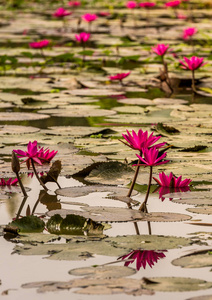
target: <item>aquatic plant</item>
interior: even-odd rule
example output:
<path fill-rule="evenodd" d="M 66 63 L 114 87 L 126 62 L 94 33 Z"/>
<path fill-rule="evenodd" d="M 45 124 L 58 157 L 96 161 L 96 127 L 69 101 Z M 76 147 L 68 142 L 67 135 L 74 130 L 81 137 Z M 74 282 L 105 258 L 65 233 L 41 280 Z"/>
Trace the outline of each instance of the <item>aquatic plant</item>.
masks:
<path fill-rule="evenodd" d="M 50 42 L 49 40 L 39 40 L 41 41 L 33 42 L 29 43 L 30 48 L 39 49 L 40 49 L 44 48 L 48 46 Z"/>
<path fill-rule="evenodd" d="M 137 7 L 137 2 L 135 1 L 129 1 L 126 3 L 126 7 L 130 9 L 133 9 Z"/>
<path fill-rule="evenodd" d="M 125 255 L 120 256 L 118 259 L 124 260 L 128 260 L 124 263 L 124 266 L 128 266 L 133 263 L 136 262 L 136 269 L 139 270 L 141 269 L 139 268 L 144 268 L 145 270 L 147 263 L 152 269 L 152 265 L 153 267 L 155 262 L 156 264 L 158 260 L 166 257 L 164 253 L 165 252 L 167 252 L 167 250 L 162 250 L 158 251 L 152 250 L 134 250 L 129 253 Z"/>
<path fill-rule="evenodd" d="M 182 182 L 182 176 L 176 177 L 175 177 L 171 171 L 169 175 L 167 175 L 163 172 L 161 173 L 159 173 L 159 179 L 158 179 L 154 177 L 153 178 L 160 186 L 167 187 L 174 187 L 172 188 L 179 187 L 184 187 L 188 186 L 191 182 L 193 180 L 185 178 Z"/>
<path fill-rule="evenodd" d="M 130 75 L 131 72 L 126 72 L 128 73 L 118 73 L 115 75 L 108 76 L 110 77 L 108 78 L 112 81 L 117 81 L 117 80 L 122 84 L 120 85 L 124 85 L 122 80 Z"/>
<path fill-rule="evenodd" d="M 183 30 L 183 39 L 186 40 L 187 40 L 193 36 L 197 31 L 198 30 L 194 27 L 189 27 Z"/>
<path fill-rule="evenodd" d="M 204 58 L 202 57 L 192 56 L 190 59 L 186 57 L 183 57 L 184 61 L 184 62 L 181 60 L 179 61 L 182 66 L 181 67 L 186 70 L 191 70 L 192 72 L 192 87 L 193 91 L 196 91 L 195 84 L 195 71 L 206 64 L 207 63 L 203 62 Z"/>
<path fill-rule="evenodd" d="M 60 7 L 53 13 L 53 17 L 54 16 L 58 18 L 63 18 L 72 14 L 73 13 L 68 11 L 62 7 Z"/>
<path fill-rule="evenodd" d="M 6 181 L 4 178 L 1 178 L 0 181 L 0 186 L 16 186 L 18 182 L 18 179 L 16 178 L 14 179 L 10 178 Z"/>

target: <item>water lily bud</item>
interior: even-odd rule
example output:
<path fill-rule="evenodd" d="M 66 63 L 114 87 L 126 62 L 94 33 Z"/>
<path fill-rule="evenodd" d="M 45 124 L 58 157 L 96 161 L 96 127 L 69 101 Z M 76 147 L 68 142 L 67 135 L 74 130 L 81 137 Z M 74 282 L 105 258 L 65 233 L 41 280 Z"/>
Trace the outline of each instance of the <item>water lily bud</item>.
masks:
<path fill-rule="evenodd" d="M 15 152 L 12 151 L 12 160 L 11 164 L 13 172 L 17 174 L 20 170 L 20 165 L 19 160 Z"/>

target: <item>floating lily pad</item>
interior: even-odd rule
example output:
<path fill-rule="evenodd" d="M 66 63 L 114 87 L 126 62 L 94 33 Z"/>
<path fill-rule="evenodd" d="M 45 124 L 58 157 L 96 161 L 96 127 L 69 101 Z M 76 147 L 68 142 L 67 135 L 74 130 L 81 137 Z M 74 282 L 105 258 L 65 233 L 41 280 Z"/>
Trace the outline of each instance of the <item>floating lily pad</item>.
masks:
<path fill-rule="evenodd" d="M 6 125 L 2 126 L 0 126 L 0 135 L 5 135 L 12 134 L 10 135 L 24 134 L 35 133 L 40 131 L 40 129 L 35 127 L 25 126 Z"/>
<path fill-rule="evenodd" d="M 0 112 L 0 117 L 1 121 L 15 121 L 32 120 L 40 120 L 49 118 L 49 115 L 41 114 L 28 113 L 20 112 Z"/>
<path fill-rule="evenodd" d="M 163 222 L 172 222 L 189 220 L 191 217 L 187 215 L 175 213 L 166 213 L 160 212 L 150 213 L 146 214 L 139 211 L 125 208 L 107 207 L 82 207 L 83 211 L 67 210 L 63 209 L 59 210 L 53 210 L 47 213 L 48 216 L 54 216 L 55 214 L 59 214 L 63 217 L 68 216 L 66 215 L 72 214 L 79 215 L 87 218 L 91 217 L 94 221 L 99 222 L 118 222 L 135 221 L 140 220 L 144 221 Z"/>
<path fill-rule="evenodd" d="M 20 219 L 15 220 L 8 224 L 9 227 L 12 228 L 19 228 L 17 229 L 21 232 L 42 232 L 44 229 L 45 225 L 44 221 L 37 217 L 30 215 L 32 216 L 23 217 Z"/>
<path fill-rule="evenodd" d="M 103 266 L 105 265 L 102 266 L 88 267 L 73 269 L 69 271 L 70 276 L 71 275 L 78 276 L 84 276 L 88 277 L 101 279 L 112 278 L 119 278 L 127 276 L 130 276 L 136 273 L 135 269 L 130 268 L 122 266 Z"/>
<path fill-rule="evenodd" d="M 205 206 L 191 208 L 185 209 L 188 211 L 194 213 L 200 214 L 204 214 L 211 215 L 212 213 L 212 206 L 203 205 Z"/>
<path fill-rule="evenodd" d="M 126 98 L 128 99 L 123 99 L 119 100 L 120 103 L 132 105 L 141 105 L 145 106 L 154 105 L 156 104 L 152 102 L 152 100 L 141 98 Z"/>
<path fill-rule="evenodd" d="M 212 282 L 208 282 L 203 280 L 193 278 L 179 277 L 151 277 L 150 280 L 155 282 L 155 284 L 146 285 L 145 287 L 152 290 L 156 291 L 171 292 L 175 292 L 196 291 L 204 289 L 207 289 L 212 287 Z"/>
<path fill-rule="evenodd" d="M 176 259 L 172 261 L 172 264 L 176 266 L 180 266 L 183 268 L 194 268 L 211 267 L 212 265 L 212 254 L 211 249 L 206 249 L 208 250 L 197 251 L 199 252 L 194 252 Z"/>

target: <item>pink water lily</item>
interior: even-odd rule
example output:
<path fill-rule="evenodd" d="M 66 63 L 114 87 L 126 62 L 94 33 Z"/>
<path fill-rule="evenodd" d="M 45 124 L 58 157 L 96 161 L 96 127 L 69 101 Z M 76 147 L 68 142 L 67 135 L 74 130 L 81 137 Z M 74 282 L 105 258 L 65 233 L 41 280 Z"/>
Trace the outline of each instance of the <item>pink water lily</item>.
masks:
<path fill-rule="evenodd" d="M 88 22 L 92 22 L 96 20 L 98 17 L 96 14 L 92 14 L 88 13 L 81 16 L 81 17 L 84 21 Z"/>
<path fill-rule="evenodd" d="M 160 259 L 166 257 L 164 253 L 165 252 L 168 250 L 153 251 L 155 250 L 134 250 L 129 253 L 125 255 L 119 257 L 118 259 L 125 260 L 129 260 L 125 262 L 124 266 L 128 266 L 134 262 L 136 262 L 136 269 L 139 270 L 143 267 L 145 269 L 147 264 L 152 268 L 153 265 Z"/>
<path fill-rule="evenodd" d="M 29 43 L 29 45 L 31 48 L 40 49 L 41 49 L 48 46 L 50 42 L 49 40 L 39 40 L 41 41 L 33 42 Z"/>
<path fill-rule="evenodd" d="M 51 161 L 55 156 L 55 155 L 59 152 L 54 150 L 50 151 L 47 147 L 45 150 L 42 146 L 42 148 L 40 148 L 38 154 L 38 158 L 40 159 L 41 163 L 50 163 Z"/>
<path fill-rule="evenodd" d="M 164 201 L 166 197 L 164 197 L 164 195 L 172 193 L 186 192 L 190 191 L 190 190 L 189 186 L 177 187 L 173 188 L 164 186 L 159 186 L 154 192 L 154 193 L 159 192 L 159 199 L 161 199 L 161 201 Z M 170 202 L 173 198 L 169 198 Z"/>
<path fill-rule="evenodd" d="M 182 63 L 182 68 L 188 70 L 189 70 L 189 69 L 193 71 L 194 70 L 198 69 L 206 64 L 206 63 L 203 62 L 204 58 L 202 57 L 200 57 L 192 56 L 190 59 L 186 57 L 183 57 L 183 58 L 185 62 L 184 62 L 180 60 L 181 65 Z"/>
<path fill-rule="evenodd" d="M 42 163 L 38 156 L 39 155 L 39 151 L 37 145 L 37 141 L 32 142 L 30 141 L 27 146 L 27 151 L 19 150 L 13 150 L 18 156 L 18 158 L 22 157 L 26 157 L 27 158 L 23 161 L 26 162 L 28 169 L 30 168 L 30 161 L 32 160 L 37 163 L 41 165 L 42 165 Z"/>
<path fill-rule="evenodd" d="M 60 18 L 62 18 L 72 14 L 73 13 L 68 11 L 62 7 L 60 7 L 54 12 L 53 16 Z"/>
<path fill-rule="evenodd" d="M 68 5 L 72 7 L 77 7 L 81 5 L 81 2 L 79 1 L 70 1 L 69 0 Z"/>
<path fill-rule="evenodd" d="M 141 2 L 143 3 L 139 3 L 139 6 L 147 9 L 152 7 L 156 6 L 156 3 L 152 2 Z"/>
<path fill-rule="evenodd" d="M 190 27 L 183 30 L 183 39 L 187 40 L 188 39 L 194 35 L 197 31 L 198 30 L 194 27 Z"/>
<path fill-rule="evenodd" d="M 16 186 L 18 182 L 18 179 L 17 178 L 13 180 L 14 179 L 10 178 L 6 181 L 4 178 L 1 178 L 0 182 L 0 186 Z"/>
<path fill-rule="evenodd" d="M 126 7 L 130 9 L 133 9 L 137 7 L 137 2 L 135 1 L 129 1 L 126 3 Z"/>
<path fill-rule="evenodd" d="M 154 177 L 153 178 L 160 186 L 167 187 L 172 187 L 176 188 L 181 187 L 186 187 L 190 184 L 192 180 L 187 178 L 182 181 L 182 176 L 176 177 L 174 176 L 172 172 L 168 175 L 167 175 L 163 172 L 161 173 L 159 173 L 159 179 L 158 179 Z"/>
<path fill-rule="evenodd" d="M 162 160 L 166 157 L 167 153 L 165 151 L 160 157 L 159 154 L 159 149 L 158 151 L 156 147 L 151 147 L 150 149 L 146 148 L 142 149 L 143 154 L 144 158 L 137 154 L 135 155 L 138 157 L 142 164 L 138 164 L 138 165 L 146 167 L 146 166 L 150 166 L 151 167 L 164 164 L 169 162 L 169 160 Z"/>
<path fill-rule="evenodd" d="M 76 34 L 75 37 L 78 42 L 83 43 L 84 43 L 89 40 L 90 37 L 90 33 L 82 32 L 80 34 Z"/>
<path fill-rule="evenodd" d="M 180 0 L 176 0 L 174 1 L 170 1 L 166 3 L 165 4 L 166 7 L 176 7 L 180 5 L 181 1 Z"/>
<path fill-rule="evenodd" d="M 122 141 L 124 144 L 135 150 L 139 150 L 141 153 L 142 149 L 151 147 L 154 144 L 162 137 L 160 136 L 156 137 L 155 135 L 154 137 L 152 132 L 148 137 L 148 131 L 145 131 L 145 132 L 140 129 L 139 129 L 137 134 L 133 129 L 132 132 L 132 136 L 128 130 L 126 130 L 128 134 L 122 134 L 122 135 L 127 142 L 128 143 L 126 143 Z M 159 143 L 161 144 L 154 145 L 154 147 L 159 148 L 165 145 L 167 143 Z"/>
<path fill-rule="evenodd" d="M 169 45 L 161 44 L 159 44 L 154 47 L 152 47 L 152 50 L 157 54 L 160 56 L 164 56 L 166 54 L 169 47 Z"/>
<path fill-rule="evenodd" d="M 109 76 L 109 79 L 112 81 L 116 81 L 117 80 L 121 82 L 122 84 L 122 80 L 128 76 L 129 76 L 131 72 L 126 72 L 128 73 L 117 73 L 119 74 Z"/>

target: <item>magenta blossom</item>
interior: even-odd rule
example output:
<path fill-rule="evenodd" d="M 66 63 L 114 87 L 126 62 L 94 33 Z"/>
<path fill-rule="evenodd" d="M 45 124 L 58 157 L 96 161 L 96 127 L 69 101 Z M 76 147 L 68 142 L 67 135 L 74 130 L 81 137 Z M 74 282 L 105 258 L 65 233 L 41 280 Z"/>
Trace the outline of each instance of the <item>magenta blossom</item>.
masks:
<path fill-rule="evenodd" d="M 154 193 L 159 192 L 159 199 L 161 199 L 161 201 L 164 201 L 166 197 L 163 196 L 167 194 L 174 193 L 185 192 L 190 191 L 190 190 L 189 186 L 178 187 L 172 188 L 174 187 L 170 188 L 172 187 L 159 186 L 154 192 Z M 173 198 L 169 198 L 170 202 Z"/>
<path fill-rule="evenodd" d="M 193 36 L 197 31 L 198 30 L 194 27 L 190 27 L 183 30 L 183 39 L 186 40 Z"/>
<path fill-rule="evenodd" d="M 206 64 L 207 63 L 203 63 L 204 58 L 202 57 L 200 57 L 192 56 L 190 59 L 186 57 L 183 57 L 185 62 L 184 62 L 180 60 L 181 65 L 182 63 L 182 68 L 188 70 L 189 70 L 189 69 L 193 71 L 197 69 L 198 69 Z"/>
<path fill-rule="evenodd" d="M 33 42 L 29 43 L 29 45 L 31 48 L 40 49 L 41 49 L 48 46 L 50 42 L 49 40 L 39 40 L 41 41 Z"/>
<path fill-rule="evenodd" d="M 167 252 L 167 250 L 153 251 L 155 250 L 134 250 L 130 252 L 131 253 L 119 257 L 118 259 L 125 260 L 125 259 L 129 260 L 125 262 L 124 266 L 128 266 L 134 262 L 136 262 L 136 269 L 139 271 L 142 266 L 145 270 L 147 264 L 152 268 L 153 265 L 160 259 L 166 257 L 164 253 L 165 252 Z"/>
<path fill-rule="evenodd" d="M 164 56 L 166 53 L 169 47 L 169 45 L 161 44 L 156 45 L 158 46 L 152 47 L 152 49 L 153 51 L 160 56 Z"/>
<path fill-rule="evenodd" d="M 129 1 L 126 3 L 126 7 L 130 9 L 133 9 L 137 7 L 137 2 L 135 1 Z"/>
<path fill-rule="evenodd" d="M 72 7 L 77 7 L 81 5 L 81 2 L 79 1 L 72 1 L 68 2 L 68 5 Z"/>
<path fill-rule="evenodd" d="M 81 16 L 81 17 L 84 21 L 89 22 L 95 21 L 98 17 L 96 14 L 90 14 L 88 13 Z"/>
<path fill-rule="evenodd" d="M 110 13 L 108 12 L 100 11 L 98 14 L 98 16 L 102 17 L 106 17 L 110 15 Z"/>
<path fill-rule="evenodd" d="M 6 182 L 5 179 L 1 178 L 0 181 L 0 186 L 16 186 L 18 181 L 18 179 L 17 178 L 13 180 L 11 179 L 13 178 L 9 178 Z"/>
<path fill-rule="evenodd" d="M 192 180 L 186 178 L 186 179 L 182 181 L 182 176 L 176 177 L 174 176 L 172 172 L 168 175 L 164 175 L 166 174 L 163 172 L 161 173 L 159 173 L 159 179 L 153 177 L 156 182 L 161 186 L 166 187 L 186 187 L 190 184 Z"/>
<path fill-rule="evenodd" d="M 63 18 L 64 17 L 72 14 L 73 13 L 66 10 L 62 7 L 61 7 L 57 9 L 53 15 L 54 16 L 59 18 Z"/>
<path fill-rule="evenodd" d="M 75 37 L 78 42 L 83 43 L 84 43 L 89 40 L 90 37 L 90 33 L 82 32 L 80 34 L 76 34 Z"/>
<path fill-rule="evenodd" d="M 139 6 L 147 9 L 155 6 L 157 4 L 153 2 L 141 2 L 143 3 L 139 3 Z"/>
<path fill-rule="evenodd" d="M 27 151 L 17 150 L 12 150 L 16 153 L 17 153 L 19 158 L 21 157 L 25 157 L 27 158 L 23 161 L 26 162 L 28 169 L 30 168 L 30 161 L 32 160 L 37 163 L 41 165 L 42 165 L 42 163 L 40 159 L 38 157 L 39 151 L 37 147 L 37 141 L 32 142 L 30 141 L 27 146 Z"/>
<path fill-rule="evenodd" d="M 173 0 L 175 1 L 170 1 L 166 3 L 165 4 L 166 7 L 176 7 L 180 5 L 181 1 L 179 0 Z"/>
<path fill-rule="evenodd" d="M 142 149 L 151 147 L 154 144 L 161 138 L 161 136 L 157 137 L 153 136 L 153 133 L 151 133 L 148 137 L 148 132 L 146 131 L 144 132 L 140 129 L 139 128 L 137 135 L 136 133 L 133 129 L 132 132 L 132 136 L 128 130 L 127 129 L 127 134 L 122 134 L 122 135 L 125 139 L 128 142 L 126 143 L 122 141 L 124 144 L 135 150 L 139 150 L 141 153 Z M 159 148 L 165 145 L 167 143 L 159 143 L 161 144 L 154 145 L 154 147 Z"/>
<path fill-rule="evenodd" d="M 50 163 L 50 162 L 58 152 L 59 151 L 52 150 L 50 153 L 50 151 L 47 147 L 45 150 L 42 146 L 42 148 L 40 148 L 38 154 L 38 158 L 40 159 L 41 163 Z"/>
<path fill-rule="evenodd" d="M 140 155 L 136 154 L 136 156 L 140 159 L 141 163 L 136 165 L 147 167 L 145 166 L 149 166 L 151 167 L 164 164 L 169 162 L 169 160 L 162 160 L 166 157 L 167 153 L 165 152 L 160 156 L 159 157 L 159 152 L 156 147 L 151 147 L 150 149 L 146 148 L 142 149 L 142 150 L 144 157 L 143 159 Z"/>
<path fill-rule="evenodd" d="M 109 79 L 112 81 L 118 80 L 121 81 L 125 78 L 130 75 L 131 72 L 126 72 L 128 73 L 119 73 L 115 75 L 111 76 L 109 76 Z"/>

